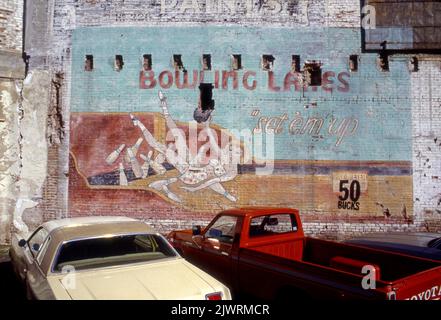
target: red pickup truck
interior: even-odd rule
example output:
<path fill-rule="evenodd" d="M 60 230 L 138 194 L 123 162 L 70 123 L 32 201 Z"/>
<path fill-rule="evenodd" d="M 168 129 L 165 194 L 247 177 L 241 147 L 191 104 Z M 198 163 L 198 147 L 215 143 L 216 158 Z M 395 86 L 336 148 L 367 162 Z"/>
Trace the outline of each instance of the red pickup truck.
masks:
<path fill-rule="evenodd" d="M 243 208 L 224 211 L 217 215 L 204 230 L 197 226 L 192 230 L 174 231 L 168 235 L 169 241 L 185 258 L 211 274 L 230 287 L 235 295 L 265 299 L 279 299 L 286 300 L 310 298 L 349 299 L 385 299 L 436 300 L 441 298 L 441 262 L 358 246 L 311 238 L 304 235 L 298 210 L 286 208 Z"/>

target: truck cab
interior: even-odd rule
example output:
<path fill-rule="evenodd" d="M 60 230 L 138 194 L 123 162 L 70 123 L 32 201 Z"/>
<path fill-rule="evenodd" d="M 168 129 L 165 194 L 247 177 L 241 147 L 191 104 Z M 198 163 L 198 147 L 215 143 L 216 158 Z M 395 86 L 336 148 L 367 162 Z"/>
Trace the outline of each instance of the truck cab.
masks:
<path fill-rule="evenodd" d="M 290 259 L 300 260 L 302 255 L 304 235 L 298 210 L 287 208 L 283 209 L 259 208 L 254 207 L 228 210 L 217 215 L 205 229 L 197 225 L 190 231 L 177 233 L 173 232 L 168 235 L 168 239 L 183 256 L 191 262 L 207 270 L 221 281 L 231 286 L 234 282 L 229 273 L 225 273 L 224 270 L 234 267 L 233 263 L 237 260 L 239 248 L 246 248 Z"/>

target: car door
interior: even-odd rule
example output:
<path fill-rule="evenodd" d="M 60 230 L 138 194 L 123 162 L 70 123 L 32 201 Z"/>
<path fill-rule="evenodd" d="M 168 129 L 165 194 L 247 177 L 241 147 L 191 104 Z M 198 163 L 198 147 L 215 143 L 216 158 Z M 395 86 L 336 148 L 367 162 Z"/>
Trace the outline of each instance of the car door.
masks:
<path fill-rule="evenodd" d="M 39 299 L 47 295 L 48 286 L 46 276 L 41 268 L 41 264 L 50 241 L 50 237 L 48 233 L 44 228 L 40 227 L 31 235 L 27 241 L 27 248 L 28 252 L 25 254 L 26 258 L 26 285 L 28 298 L 35 298 Z"/>

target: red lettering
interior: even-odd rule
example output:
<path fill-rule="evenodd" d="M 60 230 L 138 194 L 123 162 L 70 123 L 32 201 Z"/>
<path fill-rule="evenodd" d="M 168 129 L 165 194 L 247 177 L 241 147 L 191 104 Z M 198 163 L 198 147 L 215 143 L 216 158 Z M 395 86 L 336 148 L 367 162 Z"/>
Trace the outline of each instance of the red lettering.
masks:
<path fill-rule="evenodd" d="M 339 86 L 337 87 L 338 91 L 343 92 L 348 92 L 349 90 L 349 84 L 348 80 L 347 80 L 343 77 L 346 76 L 349 78 L 350 78 L 350 74 L 347 72 L 346 72 L 339 73 L 338 78 L 338 79 L 341 83 L 344 86 Z"/>
<path fill-rule="evenodd" d="M 159 83 L 162 88 L 167 89 L 171 87 L 173 83 L 173 75 L 170 71 L 166 70 L 166 71 L 161 72 L 159 76 Z M 166 77 L 167 75 L 167 82 L 164 82 L 164 77 Z"/>
<path fill-rule="evenodd" d="M 295 91 L 301 91 L 301 87 L 299 79 L 299 73 L 295 72 L 290 72 L 286 74 L 284 81 L 284 91 L 290 91 L 291 85 L 294 85 L 295 89 Z"/>
<path fill-rule="evenodd" d="M 215 79 L 214 83 L 215 82 L 214 86 L 217 90 L 219 87 L 219 72 L 217 69 L 215 72 Z"/>
<path fill-rule="evenodd" d="M 275 91 L 276 92 L 280 91 L 280 87 L 276 86 L 275 85 L 274 73 L 271 71 L 269 71 L 268 74 L 268 87 L 271 91 Z"/>
<path fill-rule="evenodd" d="M 158 83 L 161 88 L 168 89 L 175 84 L 178 89 L 194 89 L 200 83 L 204 82 L 205 74 L 203 70 L 193 70 L 192 79 L 189 79 L 189 73 L 176 70 L 174 75 L 172 71 L 166 70 L 162 71 L 156 80 L 154 71 L 150 70 L 148 71 L 142 70 L 139 74 L 139 85 L 140 89 L 153 89 Z M 292 91 L 294 86 L 295 91 L 318 91 L 318 86 L 312 86 L 310 90 L 308 85 L 305 83 L 302 89 L 302 76 L 300 73 L 291 71 L 286 74 L 283 81 L 283 87 L 278 85 L 276 78 L 273 71 L 268 71 L 268 90 L 273 92 L 288 91 Z M 349 92 L 350 86 L 350 73 L 346 72 L 340 72 L 337 77 L 334 71 L 325 71 L 322 76 L 322 82 L 321 87 L 323 91 L 333 93 L 336 89 L 340 92 Z M 214 88 L 221 88 L 227 90 L 232 84 L 232 89 L 238 90 L 239 86 L 238 72 L 234 70 L 214 70 Z M 243 73 L 242 82 L 243 89 L 252 91 L 256 90 L 258 83 L 256 72 L 250 70 Z"/>
<path fill-rule="evenodd" d="M 331 92 L 332 94 L 333 89 L 333 85 L 334 81 L 331 78 L 335 77 L 335 73 L 331 71 L 326 71 L 328 72 L 324 72 L 322 78 L 322 89 L 327 92 Z"/>
<path fill-rule="evenodd" d="M 237 72 L 235 71 L 223 71 L 222 74 L 222 89 L 228 89 L 228 79 L 231 77 L 233 77 L 233 89 L 238 89 L 238 85 Z"/>
<path fill-rule="evenodd" d="M 184 78 L 184 82 L 182 85 L 180 82 L 180 76 L 182 72 L 178 71 L 175 71 L 175 80 L 176 86 L 178 89 L 182 89 L 186 88 L 193 89 L 196 87 L 196 83 L 198 78 L 198 73 L 195 69 L 193 72 L 193 80 L 191 84 L 189 84 L 188 77 L 188 72 L 183 72 Z"/>
<path fill-rule="evenodd" d="M 248 80 L 249 76 L 251 76 L 255 77 L 256 76 L 256 72 L 250 71 L 248 71 L 244 73 L 243 80 L 243 84 L 244 88 L 248 90 L 252 90 L 256 89 L 257 85 L 257 81 L 255 80 L 252 81 L 252 85 L 251 86 L 248 84 Z"/>
<path fill-rule="evenodd" d="M 154 77 L 154 72 L 152 71 L 140 71 L 139 80 L 140 89 L 151 89 L 155 87 L 156 85 L 156 81 Z M 146 83 L 148 80 L 149 84 Z"/>

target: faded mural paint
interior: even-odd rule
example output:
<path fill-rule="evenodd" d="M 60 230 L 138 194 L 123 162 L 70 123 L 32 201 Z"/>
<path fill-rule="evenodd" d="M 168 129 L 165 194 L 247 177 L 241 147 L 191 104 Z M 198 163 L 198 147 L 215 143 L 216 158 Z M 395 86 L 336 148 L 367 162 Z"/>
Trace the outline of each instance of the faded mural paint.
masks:
<path fill-rule="evenodd" d="M 375 70 L 375 55 L 360 54 L 359 29 L 319 28 L 191 27 L 134 27 L 130 28 L 82 28 L 74 30 L 73 41 L 70 140 L 71 162 L 69 197 L 69 211 L 74 215 L 89 214 L 83 198 L 88 197 L 100 214 L 113 210 L 143 216 L 142 211 L 157 205 L 184 214 L 215 212 L 232 206 L 261 205 L 298 207 L 303 213 L 318 213 L 325 216 L 375 218 L 389 216 L 408 218 L 412 216 L 412 189 L 411 102 L 401 98 L 409 95 L 410 87 L 405 63 L 388 74 Z M 217 102 L 210 124 L 198 124 L 193 119 L 193 111 L 197 107 L 200 81 L 214 84 L 213 99 Z M 323 65 L 321 87 L 306 87 L 299 73 L 291 71 L 291 55 L 300 55 L 302 63 L 308 60 L 319 60 Z M 359 53 L 361 62 L 359 72 L 348 72 L 348 56 Z M 264 54 L 272 54 L 276 58 L 272 71 L 261 70 L 261 61 Z M 171 60 L 174 54 L 180 54 L 187 72 L 175 71 Z M 240 53 L 243 66 L 241 70 L 231 71 L 231 56 Z M 202 54 L 211 54 L 213 69 L 202 71 Z M 146 53 L 152 57 L 151 71 L 143 69 L 143 57 Z M 93 55 L 93 71 L 84 71 L 86 55 Z M 116 54 L 123 56 L 124 64 L 121 70 L 114 70 Z M 399 79 L 400 83 L 393 92 L 382 90 Z M 258 174 L 262 167 L 269 168 L 270 175 Z M 163 90 L 167 102 L 158 97 L 158 90 Z M 85 195 L 87 189 L 101 196 Z M 177 160 L 181 149 L 186 155 Z M 233 155 L 239 160 L 230 162 Z"/>

